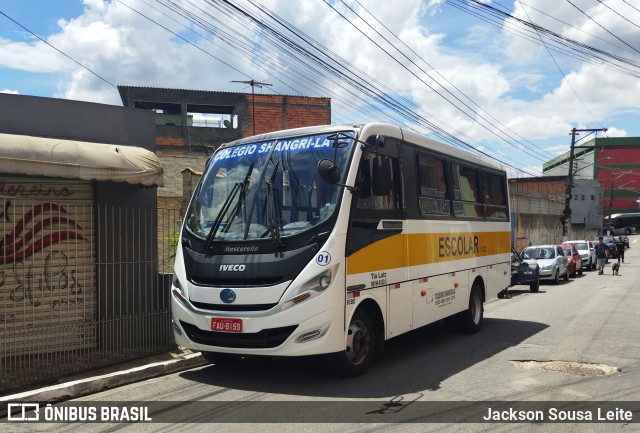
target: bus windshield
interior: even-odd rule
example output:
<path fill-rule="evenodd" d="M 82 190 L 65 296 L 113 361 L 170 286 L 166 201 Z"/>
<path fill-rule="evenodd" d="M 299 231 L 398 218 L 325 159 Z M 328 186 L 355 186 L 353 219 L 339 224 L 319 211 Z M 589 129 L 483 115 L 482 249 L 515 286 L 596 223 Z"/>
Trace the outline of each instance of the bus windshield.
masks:
<path fill-rule="evenodd" d="M 212 158 L 195 193 L 186 217 L 186 228 L 196 236 L 206 240 L 205 247 L 215 241 L 271 239 L 278 245 L 284 239 L 312 228 L 331 217 L 336 208 L 340 187 L 323 181 L 318 174 L 317 165 L 319 160 L 326 158 L 334 161 L 341 173 L 345 172 L 355 136 L 355 132 L 343 132 L 337 146 L 333 146 L 332 134 L 323 134 L 251 143 L 219 149 Z"/>

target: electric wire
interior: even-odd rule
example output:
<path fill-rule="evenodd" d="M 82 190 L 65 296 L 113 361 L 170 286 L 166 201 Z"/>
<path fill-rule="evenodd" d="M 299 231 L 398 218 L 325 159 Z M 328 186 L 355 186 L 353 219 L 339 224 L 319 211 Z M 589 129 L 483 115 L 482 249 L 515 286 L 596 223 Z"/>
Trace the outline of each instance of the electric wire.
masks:
<path fill-rule="evenodd" d="M 569 0 L 565 0 L 571 5 L 590 20 L 593 22 L 612 36 L 639 54 L 640 54 L 640 51 L 639 51 L 634 47 L 629 44 L 616 35 L 605 27 L 599 23 L 588 14 L 586 13 L 572 2 Z"/>

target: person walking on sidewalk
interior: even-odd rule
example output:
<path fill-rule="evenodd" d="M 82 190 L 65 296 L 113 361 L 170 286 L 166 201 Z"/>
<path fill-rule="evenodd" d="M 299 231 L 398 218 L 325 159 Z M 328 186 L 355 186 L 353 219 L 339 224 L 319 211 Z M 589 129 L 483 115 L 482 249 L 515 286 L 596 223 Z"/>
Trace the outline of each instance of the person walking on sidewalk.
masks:
<path fill-rule="evenodd" d="M 619 264 L 622 260 L 622 264 L 624 261 L 625 243 L 621 235 L 619 238 L 616 242 L 616 247 L 618 255 L 618 262 Z"/>
<path fill-rule="evenodd" d="M 597 265 L 598 271 L 598 275 L 602 275 L 603 273 L 607 258 L 608 248 L 606 244 L 604 244 L 602 235 L 598 239 L 598 243 L 594 245 L 594 249 L 596 254 Z"/>

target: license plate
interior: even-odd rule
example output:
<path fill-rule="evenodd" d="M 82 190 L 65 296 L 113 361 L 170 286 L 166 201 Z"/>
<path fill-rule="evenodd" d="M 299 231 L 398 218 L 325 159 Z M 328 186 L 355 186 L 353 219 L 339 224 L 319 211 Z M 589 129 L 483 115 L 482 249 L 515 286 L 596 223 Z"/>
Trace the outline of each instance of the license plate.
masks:
<path fill-rule="evenodd" d="M 242 319 L 234 318 L 223 318 L 213 317 L 211 320 L 211 330 L 219 332 L 227 332 L 238 333 L 242 332 Z"/>

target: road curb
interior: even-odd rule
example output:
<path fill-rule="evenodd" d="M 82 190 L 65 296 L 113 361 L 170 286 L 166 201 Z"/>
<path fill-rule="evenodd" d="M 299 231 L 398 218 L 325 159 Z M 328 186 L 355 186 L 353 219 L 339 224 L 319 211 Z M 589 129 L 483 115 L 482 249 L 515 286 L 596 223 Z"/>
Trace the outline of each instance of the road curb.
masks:
<path fill-rule="evenodd" d="M 71 381 L 11 395 L 0 397 L 0 402 L 19 402 L 54 403 L 95 393 L 132 383 L 209 364 L 198 353 L 185 354 L 176 359 L 151 363 L 141 366 L 91 377 Z M 1 417 L 7 414 L 0 414 Z"/>

